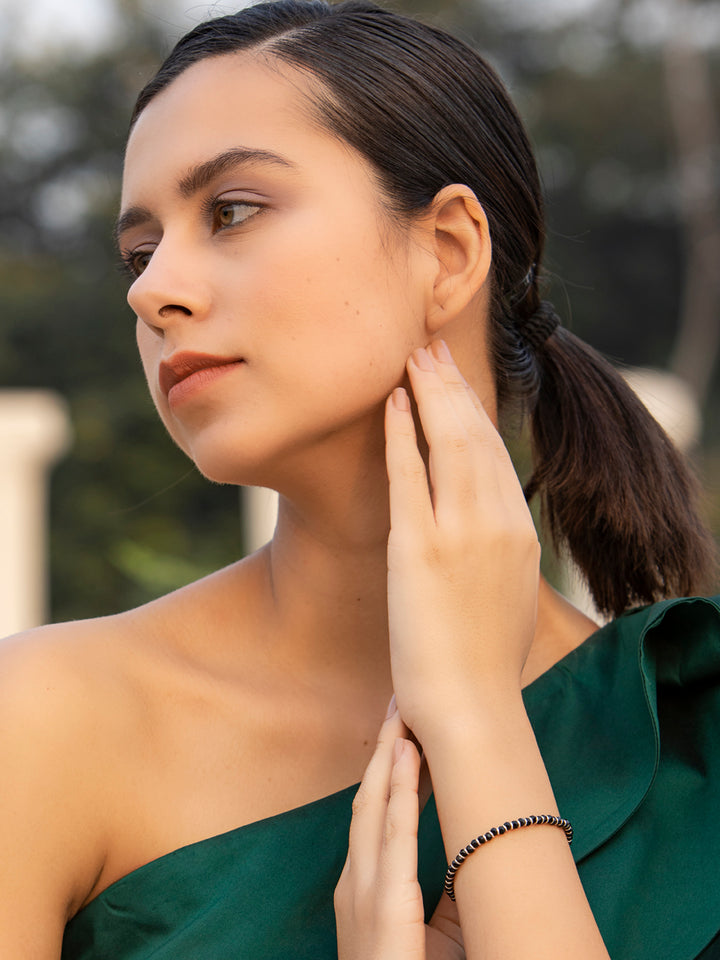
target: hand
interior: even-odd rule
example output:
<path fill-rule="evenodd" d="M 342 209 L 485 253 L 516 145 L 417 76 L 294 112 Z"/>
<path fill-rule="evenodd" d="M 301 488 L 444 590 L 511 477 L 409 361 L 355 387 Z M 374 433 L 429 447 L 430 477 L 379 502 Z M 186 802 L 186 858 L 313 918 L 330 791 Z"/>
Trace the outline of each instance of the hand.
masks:
<path fill-rule="evenodd" d="M 498 694 L 519 694 L 521 672 L 534 634 L 540 553 L 535 529 L 509 455 L 481 403 L 460 374 L 444 343 L 434 343 L 430 351 L 417 350 L 408 362 L 408 372 L 429 452 L 429 473 L 420 454 L 407 394 L 399 387 L 388 401 L 386 412 L 387 466 L 390 484 L 391 529 L 388 546 L 388 594 L 393 680 L 401 715 L 422 743 L 435 724 L 470 715 Z"/>
<path fill-rule="evenodd" d="M 493 425 L 441 343 L 416 351 L 407 366 L 429 452 L 429 470 L 420 455 L 406 391 L 397 389 L 387 405 L 386 425 L 391 524 L 388 551 L 388 598 L 392 675 L 400 714 L 422 744 L 433 778 L 438 813 L 447 854 L 452 857 L 484 825 L 499 823 L 525 808 L 557 813 L 552 788 L 520 694 L 521 674 L 535 631 L 539 569 L 539 548 L 534 526 L 509 457 Z M 556 831 L 527 830 L 468 860 L 461 871 L 456 888 L 464 945 L 469 957 L 608 957 L 565 839 Z M 396 823 L 408 823 L 391 812 L 392 794 L 386 813 L 392 842 L 384 844 L 392 854 Z M 552 890 L 563 911 L 548 911 L 537 890 Z M 386 888 L 388 876 L 407 882 L 408 875 L 383 868 L 381 887 Z M 416 933 L 417 917 L 394 927 L 398 933 Z M 385 938 L 382 952 L 366 955 L 383 960 L 407 954 L 391 953 Z M 406 948 L 419 956 L 416 937 Z M 405 775 L 400 769 L 392 775 L 400 781 Z M 377 915 L 383 918 L 381 901 L 376 904 Z M 388 930 L 383 921 L 375 929 Z"/>
<path fill-rule="evenodd" d="M 396 709 L 382 726 L 375 752 L 368 766 L 354 802 L 348 856 L 335 895 L 339 960 L 465 960 L 456 906 L 444 895 L 429 926 L 425 925 L 422 895 L 417 878 L 417 836 L 419 809 L 418 791 L 421 763 L 416 746 L 407 739 L 408 732 Z"/>

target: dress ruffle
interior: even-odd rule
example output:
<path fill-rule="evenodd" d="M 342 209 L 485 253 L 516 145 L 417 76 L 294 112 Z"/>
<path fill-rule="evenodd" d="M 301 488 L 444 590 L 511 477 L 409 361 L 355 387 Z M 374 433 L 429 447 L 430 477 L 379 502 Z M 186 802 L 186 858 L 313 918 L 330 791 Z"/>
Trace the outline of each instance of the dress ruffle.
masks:
<path fill-rule="evenodd" d="M 709 960 L 720 944 L 707 948 L 720 929 L 720 631 L 720 603 L 698 598 L 665 602 L 630 613 L 604 627 L 524 690 L 524 698 L 561 812 L 574 826 L 573 852 L 591 906 L 613 960 Z M 63 945 L 62 960 L 243 960 L 336 960 L 332 896 L 345 856 L 354 786 L 320 801 L 182 848 L 137 869 L 108 888 L 69 923 Z M 446 860 L 432 800 L 421 816 L 419 873 L 429 915 L 441 895 Z M 551 909 L 562 909 L 547 890 L 539 890 Z M 510 811 L 515 816 L 538 811 Z"/>
<path fill-rule="evenodd" d="M 664 602 L 623 616 L 602 629 L 526 690 L 526 703 L 562 815 L 570 818 L 575 830 L 573 851 L 588 898 L 613 960 L 694 960 L 720 930 L 720 679 L 720 609 L 717 600 L 698 598 Z"/>

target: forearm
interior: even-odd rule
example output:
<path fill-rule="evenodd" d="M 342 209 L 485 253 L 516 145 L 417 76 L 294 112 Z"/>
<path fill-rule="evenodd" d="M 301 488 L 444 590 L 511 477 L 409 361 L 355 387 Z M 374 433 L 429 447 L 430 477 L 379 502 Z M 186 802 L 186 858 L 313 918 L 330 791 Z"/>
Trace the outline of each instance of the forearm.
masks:
<path fill-rule="evenodd" d="M 501 836 L 476 850 L 462 865 L 455 879 L 455 891 L 468 960 L 607 960 L 608 956 L 586 899 L 564 832 L 556 827 L 543 825 L 519 829 Z M 460 712 L 426 734 L 423 743 L 431 772 L 448 861 L 452 860 L 473 838 L 506 821 L 537 814 L 558 814 L 552 789 L 519 692 L 497 699 L 490 710 L 473 712 L 469 719 Z"/>

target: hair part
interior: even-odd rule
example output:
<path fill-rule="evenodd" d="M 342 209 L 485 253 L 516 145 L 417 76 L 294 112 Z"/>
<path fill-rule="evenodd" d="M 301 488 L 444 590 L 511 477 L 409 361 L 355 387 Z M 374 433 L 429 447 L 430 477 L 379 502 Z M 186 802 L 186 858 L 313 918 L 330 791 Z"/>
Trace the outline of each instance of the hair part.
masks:
<path fill-rule="evenodd" d="M 407 223 L 427 209 L 441 188 L 459 182 L 473 190 L 488 217 L 493 250 L 488 338 L 501 413 L 520 411 L 531 419 L 534 471 L 525 494 L 541 496 L 543 518 L 558 549 L 567 549 L 586 578 L 599 610 L 617 614 L 631 605 L 698 590 L 715 572 L 712 539 L 698 516 L 698 487 L 682 457 L 622 378 L 601 356 L 566 330 L 558 329 L 540 344 L 527 325 L 547 324 L 554 309 L 540 297 L 539 275 L 545 239 L 543 203 L 535 160 L 528 136 L 504 86 L 492 68 L 471 48 L 443 31 L 362 0 L 348 0 L 332 5 L 320 0 L 274 0 L 200 24 L 180 40 L 154 78 L 140 91 L 131 122 L 178 76 L 199 60 L 259 48 L 263 56 L 300 69 L 318 82 L 314 110 L 324 128 L 356 149 L 374 167 L 385 208 L 395 219 Z"/>

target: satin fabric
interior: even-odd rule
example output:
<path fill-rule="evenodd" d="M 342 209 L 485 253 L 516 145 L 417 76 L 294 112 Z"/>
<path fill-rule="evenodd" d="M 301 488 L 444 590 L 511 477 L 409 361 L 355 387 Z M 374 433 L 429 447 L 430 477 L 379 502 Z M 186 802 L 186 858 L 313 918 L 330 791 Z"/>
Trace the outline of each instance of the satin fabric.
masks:
<path fill-rule="evenodd" d="M 572 848 L 590 904 L 613 960 L 709 960 L 720 957 L 720 806 L 720 599 L 694 598 L 660 603 L 625 615 L 604 627 L 524 690 L 525 703 L 563 815 L 571 820 L 576 834 Z M 344 862 L 354 785 L 322 800 L 179 849 L 139 868 L 106 889 L 67 925 L 61 960 L 314 960 L 337 960 L 332 894 Z M 422 814 L 419 837 L 421 882 L 428 917 L 440 897 L 446 861 L 432 799 Z M 564 909 L 549 890 L 538 890 L 549 911 Z M 543 811 L 508 811 L 509 818 Z M 477 824 L 478 834 L 493 825 Z"/>

